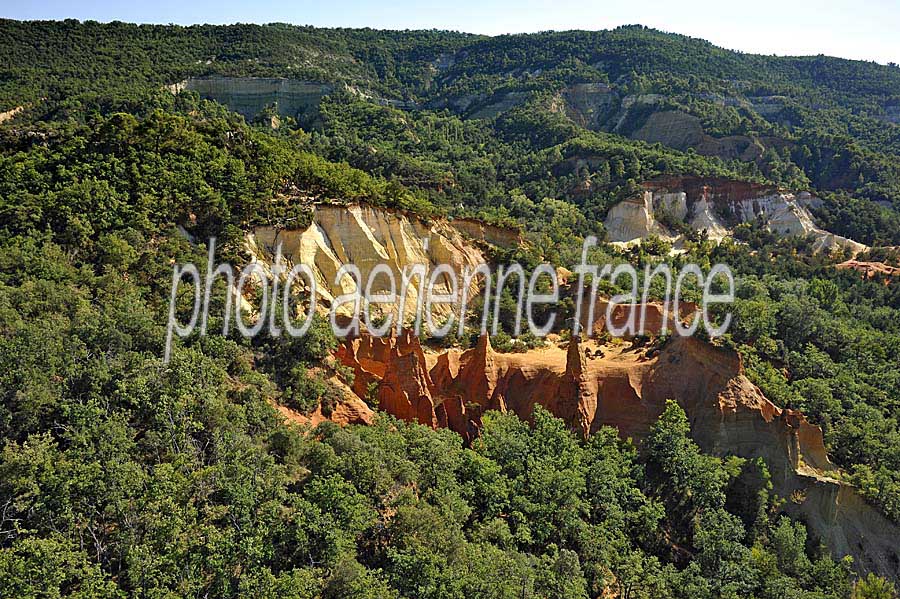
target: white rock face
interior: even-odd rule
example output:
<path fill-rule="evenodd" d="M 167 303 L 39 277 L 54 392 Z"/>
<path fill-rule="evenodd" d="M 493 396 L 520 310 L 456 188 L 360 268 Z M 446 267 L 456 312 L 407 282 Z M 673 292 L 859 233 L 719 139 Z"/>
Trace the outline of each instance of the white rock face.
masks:
<path fill-rule="evenodd" d="M 814 206 L 822 201 L 806 192 L 799 198 L 793 194 L 779 193 L 751 200 L 741 201 L 737 205 L 742 222 L 750 222 L 757 218 L 762 218 L 771 232 L 784 237 L 793 236 L 813 236 L 815 251 L 831 251 L 837 249 L 850 248 L 855 254 L 867 249 L 865 245 L 829 232 L 817 227 L 807 206 Z"/>
<path fill-rule="evenodd" d="M 715 213 L 714 208 L 709 201 L 704 198 L 699 200 L 694 204 L 689 225 L 694 229 L 698 231 L 706 230 L 709 238 L 716 241 L 720 241 L 731 234 L 729 229 L 723 224 Z"/>
<path fill-rule="evenodd" d="M 271 227 L 259 227 L 246 236 L 246 247 L 253 259 L 259 261 L 269 273 L 279 245 L 286 270 L 297 264 L 308 264 L 317 279 L 317 298 L 325 305 L 330 305 L 338 295 L 357 292 L 357 282 L 347 273 L 337 282 L 336 275 L 343 265 L 352 264 L 360 268 L 362 293 L 367 294 L 366 285 L 373 270 L 382 263 L 393 273 L 396 286 L 392 291 L 387 274 L 377 274 L 368 294 L 401 294 L 404 268 L 421 263 L 427 270 L 425 281 L 427 287 L 431 273 L 438 265 L 447 264 L 457 273 L 458 288 L 454 289 L 451 280 L 442 274 L 431 289 L 432 295 L 461 295 L 462 275 L 486 261 L 482 252 L 464 239 L 460 232 L 443 221 L 428 223 L 401 213 L 362 205 L 319 205 L 314 208 L 313 223 L 305 230 L 276 229 Z M 417 303 L 423 286 L 419 276 L 414 276 L 402 300 L 405 315 L 415 315 Z M 437 317 L 448 316 L 451 310 L 448 304 L 433 304 L 433 314 Z M 340 306 L 338 312 L 349 314 L 353 302 Z M 477 285 L 471 285 L 469 299 L 477 290 Z"/>
<path fill-rule="evenodd" d="M 657 235 L 664 238 L 674 238 L 673 234 L 656 220 L 654 212 L 654 197 L 652 192 L 646 191 L 640 197 L 624 201 L 612 207 L 607 216 L 605 223 L 608 239 L 614 242 L 628 242 L 645 238 L 650 235 Z"/>
<path fill-rule="evenodd" d="M 683 192 L 676 193 L 664 193 L 656 194 L 653 198 L 654 205 L 664 210 L 669 214 L 679 220 L 684 220 L 688 217 L 687 194 Z"/>
<path fill-rule="evenodd" d="M 819 232 L 813 221 L 810 213 L 796 202 L 792 194 L 777 194 L 739 202 L 734 205 L 742 222 L 750 222 L 758 218 L 763 219 L 773 233 L 785 236 L 802 235 Z"/>
<path fill-rule="evenodd" d="M 711 189 L 694 198 L 688 198 L 685 193 L 663 189 L 644 191 L 640 197 L 622 202 L 611 209 L 605 222 L 608 238 L 611 242 L 634 243 L 653 234 L 677 243 L 681 241 L 680 237 L 662 225 L 657 219 L 662 211 L 700 232 L 705 229 L 710 239 L 720 241 L 733 233 L 725 221 L 745 223 L 755 222 L 760 218 L 772 233 L 785 237 L 793 236 L 814 237 L 814 251 L 830 251 L 848 248 L 855 254 L 866 249 L 865 245 L 823 230 L 816 225 L 807 207 L 813 207 L 821 203 L 820 199 L 804 191 L 796 196 L 790 193 L 772 192 L 747 199 L 731 200 L 717 197 L 715 190 Z"/>

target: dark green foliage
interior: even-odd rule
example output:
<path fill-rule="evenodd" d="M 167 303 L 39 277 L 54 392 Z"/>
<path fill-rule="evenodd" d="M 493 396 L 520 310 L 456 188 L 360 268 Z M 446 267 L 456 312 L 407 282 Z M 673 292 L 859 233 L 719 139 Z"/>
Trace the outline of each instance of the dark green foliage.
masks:
<path fill-rule="evenodd" d="M 0 289 L 0 370 L 3 374 L 3 448 L 0 458 L 0 499 L 4 505 L 0 544 L 0 580 L 4 594 L 15 596 L 149 596 L 174 595 L 298 597 L 587 597 L 610 587 L 635 597 L 656 597 L 692 589 L 709 598 L 726 589 L 773 598 L 750 553 L 769 561 L 788 587 L 821 596 L 840 596 L 850 574 L 826 558 L 832 586 L 791 573 L 795 563 L 810 556 L 745 535 L 739 516 L 726 513 L 728 471 L 720 460 L 700 455 L 689 439 L 683 413 L 673 404 L 656 427 L 645 462 L 609 428 L 582 442 L 540 407 L 531 426 L 511 415 L 485 414 L 483 432 L 470 449 L 450 430 L 435 431 L 380 416 L 375 426 L 341 429 L 329 423 L 307 434 L 282 425 L 272 406 L 284 394 L 304 386 L 305 369 L 256 369 L 251 350 L 299 363 L 320 358 L 331 346 L 327 336 L 296 347 L 249 348 L 217 335 L 176 345 L 170 364 L 160 363 L 166 302 L 141 282 L 163 254 L 175 250 L 199 263 L 205 252 L 176 236 L 160 235 L 155 244 L 116 243 L 116 255 L 125 256 L 126 270 L 94 272 L 47 238 L 39 248 L 26 242 L 2 248 L 4 285 Z M 674 533 L 695 557 L 699 569 L 677 570 L 671 554 Z M 764 491 L 764 483 L 747 479 L 736 499 Z M 768 531 L 768 514 L 758 524 Z"/>
<path fill-rule="evenodd" d="M 304 413 L 340 401 L 321 365 L 337 342 L 322 320 L 301 340 L 221 337 L 224 287 L 214 287 L 210 336 L 177 341 L 170 364 L 161 363 L 172 262 L 207 265 L 206 238 L 217 237 L 216 260 L 240 265 L 243 233 L 254 224 L 306 227 L 311 201 L 365 202 L 422 215 L 474 215 L 523 230 L 528 246 L 494 252 L 497 260 L 521 262 L 527 271 L 545 260 L 574 265 L 584 235 L 603 235 L 602 219 L 611 205 L 640 191 L 640 183 L 663 173 L 722 177 L 828 190 L 818 216 L 828 228 L 869 243 L 897 244 L 899 129 L 880 120 L 897 101 L 900 70 L 825 57 L 779 58 L 736 54 L 697 40 L 638 27 L 489 38 L 437 31 L 326 30 L 278 24 L 192 27 L 1 21 L 0 26 L 0 109 L 26 106 L 0 133 L 0 596 L 229 596 L 322 598 L 569 597 L 849 597 L 849 567 L 809 548 L 803 525 L 777 516 L 765 463 L 704 456 L 692 441 L 684 412 L 671 402 L 639 452 L 607 428 L 582 441 L 539 407 L 528 424 L 510 415 L 489 413 L 470 448 L 457 435 L 379 417 L 374 426 L 341 429 L 329 422 L 303 433 L 282 423 L 272 405 L 282 403 Z M 802 409 L 825 428 L 832 455 L 892 518 L 900 518 L 899 286 L 835 271 L 832 257 L 809 255 L 806 239 L 781 240 L 749 224 L 738 231 L 740 241 L 715 247 L 698 234 L 671 263 L 730 263 L 740 280 L 729 342 L 743 354 L 747 373 L 774 402 Z M 189 93 L 174 96 L 162 87 L 192 76 L 217 75 L 286 77 L 335 85 L 319 105 L 273 130 Z M 744 162 L 627 139 L 661 109 L 695 115 L 708 135 L 741 136 L 766 148 L 759 160 Z M 576 83 L 608 84 L 612 99 L 589 128 L 559 100 Z M 651 265 L 666 258 L 667 245 L 654 238 L 629 254 L 601 245 L 591 259 Z M 880 578 L 866 578 L 852 591 L 862 598 L 892 593 Z M 609 121 L 628 97 L 660 96 L 626 111 L 621 129 Z M 507 332 L 516 318 L 516 303 L 506 294 L 498 320 Z M 186 284 L 176 301 L 178 314 L 189 312 L 193 291 Z M 514 350 L 536 342 L 526 336 L 514 342 L 502 333 L 496 344 Z M 776 111 L 756 111 L 761 98 L 775 98 Z"/>
<path fill-rule="evenodd" d="M 737 288 L 737 300 L 730 310 L 736 315 L 730 334 L 744 356 L 749 376 L 777 404 L 803 410 L 814 422 L 823 426 L 831 454 L 841 466 L 848 468 L 863 494 L 879 503 L 892 518 L 900 520 L 900 484 L 895 473 L 899 465 L 897 429 L 900 382 L 897 366 L 900 332 L 897 325 L 900 299 L 897 284 L 863 280 L 856 271 L 839 271 L 822 258 L 799 258 L 789 243 L 757 238 L 751 241 L 758 253 L 748 261 L 745 250 L 727 244 L 714 251 L 714 261 L 724 261 L 745 274 Z"/>

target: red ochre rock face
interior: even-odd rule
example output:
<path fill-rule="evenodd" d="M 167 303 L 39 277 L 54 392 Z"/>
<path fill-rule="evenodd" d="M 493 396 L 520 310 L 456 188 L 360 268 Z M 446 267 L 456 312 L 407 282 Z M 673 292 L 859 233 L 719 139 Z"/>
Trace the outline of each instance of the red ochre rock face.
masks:
<path fill-rule="evenodd" d="M 744 375 L 738 354 L 689 337 L 674 337 L 652 358 L 624 343 L 591 350 L 595 343 L 573 340 L 564 348 L 552 346 L 517 354 L 496 353 L 487 335 L 480 337 L 474 349 L 427 354 L 411 331 L 405 331 L 397 337 L 376 338 L 366 335 L 344 342 L 334 354 L 337 360 L 354 371 L 353 393 L 364 398 L 374 382 L 379 409 L 398 418 L 434 427 L 447 426 L 467 438 L 480 426 L 480 415 L 489 410 L 512 412 L 529 421 L 535 405 L 541 405 L 584 437 L 604 426 L 612 426 L 639 443 L 665 408 L 666 399 L 674 399 L 684 408 L 690 420 L 695 439 L 706 451 L 721 453 L 767 445 L 778 449 L 765 451 L 792 470 L 800 463 L 823 474 L 835 469 L 826 456 L 820 431 L 799 413 L 775 407 Z"/>
<path fill-rule="evenodd" d="M 816 455 L 802 460 L 826 472 L 834 468 L 824 454 L 824 444 L 801 414 L 776 408 L 744 375 L 739 355 L 692 338 L 674 337 L 652 358 L 624 343 L 597 348 L 594 342 L 570 341 L 565 348 L 552 346 L 522 353 L 506 354 L 493 351 L 488 335 L 481 336 L 473 349 L 426 354 L 415 335 L 406 330 L 396 337 L 375 338 L 366 334 L 343 343 L 334 354 L 336 359 L 354 372 L 353 393 L 364 398 L 374 382 L 379 409 L 399 418 L 435 427 L 444 425 L 467 437 L 472 427 L 478 428 L 480 417 L 487 410 L 511 411 L 528 421 L 536 405 L 541 405 L 585 437 L 604 425 L 617 427 L 622 435 L 640 441 L 664 409 L 667 398 L 676 399 L 689 415 L 698 444 L 710 451 L 741 443 L 758 444 L 760 434 L 781 436 L 797 434 L 799 441 L 780 445 Z"/>
<path fill-rule="evenodd" d="M 773 193 L 777 193 L 779 189 L 775 186 L 734 180 L 722 178 L 705 178 L 685 176 L 670 175 L 658 177 L 641 184 L 643 188 L 650 191 L 671 190 L 684 191 L 690 200 L 702 198 L 708 198 L 723 202 L 737 202 L 749 200 Z"/>
<path fill-rule="evenodd" d="M 474 348 L 464 351 L 452 349 L 442 353 L 424 352 L 417 337 L 406 330 L 397 337 L 373 338 L 367 335 L 343 342 L 334 356 L 355 373 L 353 392 L 363 398 L 374 382 L 379 409 L 405 421 L 452 429 L 469 442 L 479 433 L 482 414 L 489 409 L 513 413 L 529 421 L 537 404 L 563 420 L 578 435 L 588 436 L 604 425 L 617 428 L 621 437 L 634 439 L 638 447 L 671 398 L 679 403 L 688 416 L 694 440 L 706 453 L 766 459 L 777 495 L 791 498 L 784 509 L 805 521 L 813 533 L 827 542 L 836 556 L 852 555 L 858 566 L 897 579 L 900 556 L 894 546 L 900 529 L 869 505 L 851 487 L 837 480 L 837 467 L 828 459 L 821 429 L 809 422 L 801 412 L 778 408 L 745 376 L 739 354 L 690 337 L 672 337 L 660 351 L 649 354 L 626 343 L 597 346 L 595 342 L 573 340 L 563 347 L 552 346 L 515 354 L 495 353 L 487 335 L 481 337 Z"/>
<path fill-rule="evenodd" d="M 892 266 L 882 262 L 870 261 L 858 261 L 854 259 L 850 259 L 835 266 L 837 270 L 855 270 L 860 273 L 862 278 L 872 279 L 881 275 L 885 280 L 886 285 L 892 277 L 900 277 L 900 268 Z"/>

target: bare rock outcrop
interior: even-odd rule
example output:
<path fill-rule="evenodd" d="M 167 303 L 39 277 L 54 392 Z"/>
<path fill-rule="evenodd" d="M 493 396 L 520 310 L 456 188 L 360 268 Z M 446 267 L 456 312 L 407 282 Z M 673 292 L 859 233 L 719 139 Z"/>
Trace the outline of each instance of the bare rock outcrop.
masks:
<path fill-rule="evenodd" d="M 569 342 L 566 358 L 566 369 L 560 386 L 559 401 L 556 407 L 557 414 L 569 423 L 585 437 L 590 433 L 591 425 L 591 415 L 597 412 L 597 394 L 589 378 L 587 360 L 578 337 L 573 337 Z"/>
<path fill-rule="evenodd" d="M 482 250 L 466 240 L 458 230 L 442 219 L 428 222 L 404 213 L 362 204 L 344 205 L 318 204 L 313 207 L 312 222 L 306 229 L 280 229 L 273 227 L 258 227 L 246 236 L 246 245 L 252 259 L 260 261 L 269 271 L 279 246 L 287 269 L 297 264 L 305 264 L 311 268 L 317 280 L 317 295 L 322 305 L 330 305 L 338 295 L 354 293 L 359 285 L 349 273 L 336 282 L 336 275 L 344 264 L 353 264 L 360 270 L 362 292 L 374 269 L 386 267 L 392 272 L 396 287 L 392 290 L 385 274 L 379 274 L 373 278 L 372 294 L 402 293 L 403 271 L 414 265 L 423 265 L 430 272 L 438 265 L 447 264 L 460 276 L 486 262 Z M 414 315 L 424 286 L 420 276 L 412 276 L 405 295 L 401 298 L 404 315 Z M 452 295 L 454 291 L 449 281 L 439 277 L 431 288 L 434 295 Z M 437 318 L 450 313 L 449 304 L 434 304 L 433 312 Z M 340 307 L 339 312 L 350 315 L 351 303 Z M 474 282 L 468 290 L 470 297 L 479 290 Z M 456 295 L 461 294 L 463 289 L 457 288 Z"/>
<path fill-rule="evenodd" d="M 850 259 L 835 266 L 838 270 L 854 270 L 860 273 L 863 278 L 868 279 L 872 279 L 878 277 L 884 277 L 886 280 L 895 277 L 900 276 L 900 268 L 889 265 L 883 262 L 871 261 L 858 261 L 854 259 Z"/>
<path fill-rule="evenodd" d="M 17 106 L 9 110 L 0 112 L 0 124 L 13 119 L 20 114 L 25 110 L 25 106 Z"/>
<path fill-rule="evenodd" d="M 342 426 L 358 424 L 363 425 L 371 425 L 374 421 L 374 411 L 363 401 L 358 397 L 337 377 L 332 377 L 329 382 L 342 391 L 342 399 L 334 406 L 326 411 L 320 403 L 311 414 L 303 414 L 281 404 L 275 404 L 276 409 L 286 421 L 291 422 L 305 426 L 314 427 L 323 422 L 330 421 Z"/>
<path fill-rule="evenodd" d="M 652 143 L 658 143 L 684 151 L 694 149 L 699 154 L 707 156 L 715 156 L 728 160 L 739 160 L 743 162 L 752 162 L 761 159 L 767 147 L 783 147 L 785 142 L 775 137 L 756 138 L 744 135 L 733 135 L 721 137 L 714 137 L 705 132 L 699 118 L 679 110 L 662 110 L 651 114 L 639 129 L 630 134 L 631 138 Z"/>
<path fill-rule="evenodd" d="M 377 394 L 379 409 L 408 421 L 416 421 L 427 426 L 436 427 L 437 423 L 431 391 L 431 383 L 426 366 L 415 350 L 403 354 L 398 347 L 393 347 L 390 353 L 385 375 L 379 384 Z"/>
<path fill-rule="evenodd" d="M 678 233 L 669 229 L 660 219 L 665 213 L 667 222 L 677 221 L 697 231 L 705 231 L 711 240 L 720 240 L 731 235 L 733 227 L 740 223 L 751 223 L 761 220 L 771 232 L 781 236 L 813 237 L 815 251 L 849 250 L 855 254 L 867 249 L 865 245 L 823 230 L 817 226 L 808 208 L 822 201 L 808 192 L 790 193 L 770 186 L 722 179 L 668 176 L 644 183 L 642 193 L 611 208 L 605 222 L 609 241 L 628 243 L 654 235 L 677 242 L 681 239 Z"/>
<path fill-rule="evenodd" d="M 481 427 L 481 415 L 487 410 L 510 411 L 529 421 L 536 405 L 541 405 L 584 437 L 607 425 L 617 428 L 621 436 L 640 443 L 664 409 L 667 399 L 675 399 L 687 413 L 694 439 L 706 453 L 766 459 L 777 494 L 788 499 L 785 510 L 806 522 L 814 535 L 826 541 L 836 556 L 852 555 L 861 568 L 900 579 L 900 560 L 895 541 L 900 530 L 861 498 L 854 489 L 839 480 L 837 468 L 828 458 L 821 429 L 808 422 L 802 413 L 777 407 L 745 376 L 739 354 L 690 337 L 673 337 L 660 351 L 649 354 L 620 342 L 591 350 L 592 341 L 572 340 L 565 349 L 553 346 L 516 354 L 495 353 L 487 336 L 482 336 L 474 348 L 465 351 L 451 350 L 439 355 L 424 353 L 416 338 L 406 333 L 399 338 L 379 341 L 392 346 L 384 363 L 373 359 L 376 343 L 356 340 L 337 353 L 342 362 L 355 368 L 362 367 L 369 380 L 379 380 L 379 407 L 400 418 L 433 426 L 447 426 L 471 441 Z"/>
<path fill-rule="evenodd" d="M 334 90 L 334 86 L 325 83 L 284 78 L 240 77 L 210 76 L 212 77 L 193 77 L 167 87 L 174 94 L 185 90 L 195 92 L 203 98 L 216 101 L 250 119 L 269 107 L 273 107 L 279 115 L 294 117 L 305 110 L 318 104 L 322 97 Z"/>
<path fill-rule="evenodd" d="M 504 248 L 516 248 L 524 242 L 520 231 L 483 222 L 475 219 L 467 218 L 458 218 L 449 221 L 449 225 L 458 230 L 467 236 L 476 241 L 487 243 Z"/>

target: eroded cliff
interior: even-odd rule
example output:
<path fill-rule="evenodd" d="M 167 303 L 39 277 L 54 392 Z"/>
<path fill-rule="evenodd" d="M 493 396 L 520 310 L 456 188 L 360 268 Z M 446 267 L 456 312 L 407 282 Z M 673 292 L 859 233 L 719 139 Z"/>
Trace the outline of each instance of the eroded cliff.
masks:
<path fill-rule="evenodd" d="M 821 430 L 797 412 L 778 408 L 744 375 L 739 355 L 692 338 L 677 337 L 651 351 L 625 343 L 571 342 L 516 354 L 495 353 L 486 335 L 471 350 L 426 351 L 411 332 L 380 339 L 367 334 L 342 342 L 334 357 L 354 373 L 350 397 L 326 415 L 320 409 L 305 418 L 284 410 L 287 417 L 311 424 L 328 419 L 344 424 L 371 422 L 373 415 L 367 403 L 399 418 L 432 427 L 448 427 L 469 441 L 477 436 L 485 410 L 512 412 L 528 421 L 536 405 L 543 406 L 580 434 L 588 436 L 603 426 L 614 426 L 622 436 L 640 442 L 671 398 L 679 402 L 690 419 L 693 437 L 704 451 L 715 454 L 765 458 L 771 470 L 777 494 L 788 499 L 784 509 L 807 522 L 813 534 L 826 541 L 836 555 L 853 555 L 861 568 L 897 578 L 900 559 L 893 542 L 900 530 L 843 483 L 826 453 Z M 247 249 L 269 269 L 279 245 L 286 265 L 304 263 L 314 271 L 325 305 L 337 295 L 355 290 L 353 278 L 333 279 L 343 264 L 358 265 L 364 280 L 376 265 L 385 264 L 397 277 L 410 264 L 449 264 L 459 271 L 482 264 L 486 258 L 478 245 L 493 242 L 518 243 L 518 235 L 493 230 L 475 222 L 425 221 L 403 213 L 365 205 L 323 205 L 313 206 L 312 223 L 302 230 L 258 228 L 247 236 Z M 653 201 L 681 218 L 688 218 L 701 202 L 734 208 L 734 218 L 749 218 L 757 209 L 768 210 L 759 198 L 768 197 L 766 188 L 737 184 L 720 186 L 713 198 L 703 185 L 674 192 L 668 187 L 647 190 Z M 676 317 L 683 318 L 695 308 L 686 304 L 679 315 L 648 304 L 647 327 L 652 334 L 661 330 L 664 316 L 670 329 Z M 635 310 L 635 306 L 618 306 L 613 314 L 614 325 L 621 326 Z M 411 310 L 418 300 L 419 286 L 413 283 L 403 302 Z M 594 322 L 581 322 L 597 330 L 607 304 L 599 302 Z"/>
<path fill-rule="evenodd" d="M 404 269 L 419 264 L 424 265 L 430 274 L 438 265 L 448 264 L 459 276 L 485 262 L 485 256 L 476 243 L 462 234 L 458 228 L 443 220 L 426 221 L 407 214 L 362 204 L 344 205 L 319 204 L 312 207 L 312 222 L 306 229 L 282 229 L 271 227 L 258 227 L 246 235 L 246 247 L 252 259 L 260 262 L 270 272 L 279 247 L 287 270 L 297 264 L 304 264 L 310 267 L 317 281 L 317 296 L 321 304 L 328 307 L 338 295 L 354 293 L 358 289 L 357 281 L 349 273 L 335 279 L 342 265 L 354 265 L 360 270 L 362 287 L 366 285 L 374 268 L 385 265 L 393 275 L 396 287 L 391 289 L 388 276 L 384 273 L 373 277 L 373 286 L 365 295 L 394 293 L 401 294 Z M 421 277 L 411 277 L 403 299 L 404 315 L 414 315 L 423 285 Z M 454 289 L 447 277 L 438 277 L 432 290 L 432 294 L 459 295 L 463 289 Z M 450 305 L 435 303 L 433 313 L 437 316 L 449 315 Z M 341 307 L 337 312 L 349 314 L 353 303 Z M 470 297 L 478 291 L 476 284 L 469 287 Z M 482 242 L 493 234 L 482 231 Z"/>
<path fill-rule="evenodd" d="M 807 192 L 789 193 L 770 186 L 720 179 L 705 179 L 690 177 L 663 177 L 643 184 L 642 194 L 611 207 L 604 224 L 610 241 L 628 243 L 654 235 L 679 243 L 682 237 L 672 229 L 672 223 L 681 223 L 696 231 L 705 231 L 711 240 L 720 240 L 731 235 L 736 224 L 761 222 L 769 231 L 780 236 L 812 237 L 814 251 L 848 250 L 855 254 L 867 249 L 865 245 L 823 230 L 816 225 L 809 208 L 822 200 Z"/>
<path fill-rule="evenodd" d="M 687 413 L 695 441 L 708 453 L 766 459 L 772 474 L 776 493 L 788 499 L 784 509 L 807 523 L 812 533 L 826 542 L 836 556 L 852 555 L 859 567 L 897 578 L 900 558 L 894 542 L 900 529 L 864 501 L 852 487 L 840 482 L 837 467 L 828 459 L 821 430 L 798 412 L 776 407 L 745 375 L 737 353 L 688 337 L 675 337 L 660 349 L 648 352 L 623 343 L 601 346 L 592 341 L 563 344 L 516 354 L 495 353 L 487 336 L 482 336 L 472 350 L 425 353 L 414 335 L 406 331 L 398 337 L 374 339 L 366 335 L 343 343 L 335 357 L 355 373 L 354 393 L 361 394 L 375 386 L 379 409 L 403 419 L 433 426 L 449 427 L 470 441 L 479 431 L 482 414 L 488 410 L 511 411 L 528 421 L 536 405 L 543 406 L 583 436 L 589 435 L 605 425 L 617 428 L 621 437 L 641 440 L 665 408 L 666 399 L 675 399 Z"/>
<path fill-rule="evenodd" d="M 860 261 L 852 259 L 836 265 L 835 268 L 842 270 L 854 270 L 860 273 L 863 278 L 872 279 L 879 277 L 884 278 L 886 283 L 892 278 L 900 276 L 900 267 L 892 266 L 883 262 L 873 261 Z"/>

